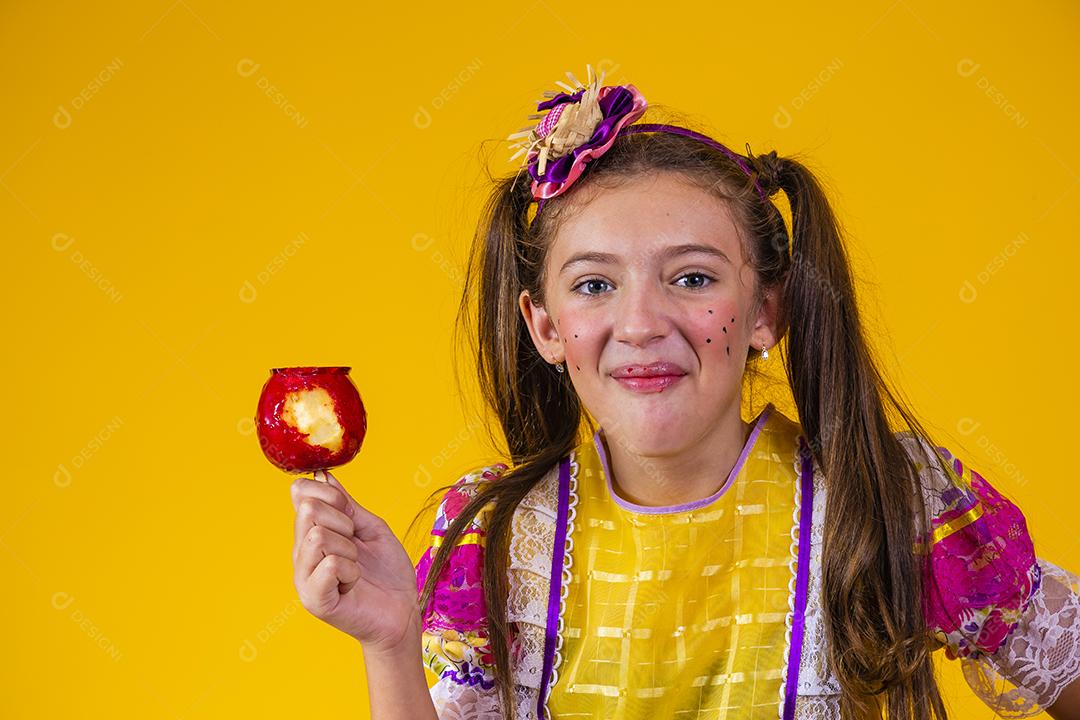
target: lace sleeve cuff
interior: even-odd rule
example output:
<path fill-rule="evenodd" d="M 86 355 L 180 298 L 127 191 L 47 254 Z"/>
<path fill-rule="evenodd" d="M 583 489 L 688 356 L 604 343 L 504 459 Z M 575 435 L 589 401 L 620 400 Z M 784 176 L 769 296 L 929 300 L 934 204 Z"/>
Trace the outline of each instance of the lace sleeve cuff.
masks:
<path fill-rule="evenodd" d="M 1054 703 L 1064 688 L 1080 677 L 1080 578 L 1040 557 L 1042 582 L 1021 619 L 1004 644 L 994 654 L 982 654 L 962 659 L 962 669 L 968 683 L 977 696 L 1004 718 L 1023 718 L 1038 714 Z"/>
<path fill-rule="evenodd" d="M 458 684 L 447 678 L 443 678 L 430 688 L 430 695 L 436 710 L 437 717 L 441 720 L 504 720 L 505 715 L 502 711 L 496 688 L 486 689 L 480 686 Z"/>

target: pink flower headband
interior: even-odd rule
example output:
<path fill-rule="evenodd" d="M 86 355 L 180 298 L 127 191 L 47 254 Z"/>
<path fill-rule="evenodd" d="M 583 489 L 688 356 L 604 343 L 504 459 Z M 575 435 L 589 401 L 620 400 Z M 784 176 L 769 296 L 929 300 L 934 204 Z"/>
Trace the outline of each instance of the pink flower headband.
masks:
<path fill-rule="evenodd" d="M 535 114 L 528 118 L 541 120 L 535 127 L 523 128 L 507 138 L 519 141 L 512 146 L 518 148 L 511 160 L 525 153 L 524 162 L 532 179 L 532 197 L 538 201 L 537 217 L 547 199 L 563 193 L 579 178 L 590 161 L 603 155 L 611 146 L 619 133 L 650 132 L 668 132 L 694 138 L 718 149 L 730 158 L 751 178 L 760 197 L 766 202 L 767 196 L 744 157 L 705 135 L 676 125 L 643 123 L 631 124 L 645 112 L 647 102 L 633 84 L 600 87 L 604 74 L 594 78 L 590 64 L 587 69 L 589 79 L 584 87 L 568 70 L 566 75 L 579 89 L 573 88 L 560 81 L 556 83 L 568 92 L 544 91 L 545 100 L 537 105 L 537 111 L 546 110 L 545 115 Z"/>

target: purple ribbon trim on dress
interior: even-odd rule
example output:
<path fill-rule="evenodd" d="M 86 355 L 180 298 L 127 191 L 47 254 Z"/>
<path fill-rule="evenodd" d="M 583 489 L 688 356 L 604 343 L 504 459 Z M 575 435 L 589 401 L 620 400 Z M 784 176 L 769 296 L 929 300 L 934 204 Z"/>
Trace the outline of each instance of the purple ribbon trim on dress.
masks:
<path fill-rule="evenodd" d="M 569 507 L 569 486 L 570 464 L 568 456 L 561 461 L 560 466 L 558 493 L 558 506 L 552 563 L 552 569 L 549 593 L 543 664 L 537 710 L 539 720 L 546 717 L 545 709 L 551 673 L 553 667 L 558 628 L 564 559 Z"/>
<path fill-rule="evenodd" d="M 811 527 L 813 504 L 813 459 L 803 437 L 799 436 L 799 447 L 802 459 L 801 486 L 801 501 L 799 524 L 799 541 L 794 610 L 786 680 L 783 720 L 794 720 L 798 675 L 803 646 L 809 574 Z"/>
<path fill-rule="evenodd" d="M 481 689 L 489 690 L 495 687 L 495 682 L 484 680 L 483 675 L 483 670 L 478 666 L 472 666 L 466 661 L 464 661 L 460 672 L 451 667 L 444 670 L 440 678 L 449 678 L 454 682 L 460 685 L 466 685 L 471 686 L 480 685 Z"/>

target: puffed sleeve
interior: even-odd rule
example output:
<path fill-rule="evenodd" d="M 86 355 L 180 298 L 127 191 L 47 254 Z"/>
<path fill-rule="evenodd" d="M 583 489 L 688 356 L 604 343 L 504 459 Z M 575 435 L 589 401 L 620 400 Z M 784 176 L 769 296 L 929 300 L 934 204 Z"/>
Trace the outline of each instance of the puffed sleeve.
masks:
<path fill-rule="evenodd" d="M 482 574 L 486 518 L 488 507 L 476 516 L 457 541 L 437 581 L 429 603 L 422 613 L 422 655 L 424 664 L 438 679 L 430 691 L 439 719 L 499 720 L 503 718 L 495 682 L 494 659 L 489 646 Z M 449 489 L 439 505 L 431 532 L 430 543 L 415 568 L 418 595 L 422 590 L 433 559 L 450 524 L 487 481 L 495 480 L 508 468 L 504 463 L 480 468 L 464 475 Z"/>
<path fill-rule="evenodd" d="M 944 646 L 947 658 L 961 660 L 964 676 L 974 693 L 1002 717 L 1017 718 L 1038 714 L 1054 702 L 1066 686 L 1080 677 L 1080 581 L 1075 575 L 1036 555 L 1024 516 L 1017 506 L 1000 494 L 984 477 L 944 447 L 937 446 L 943 464 L 926 455 L 927 445 L 919 440 L 920 456 L 915 460 L 922 479 L 930 525 L 921 536 L 920 550 L 929 555 L 924 578 L 924 607 L 929 629 Z"/>

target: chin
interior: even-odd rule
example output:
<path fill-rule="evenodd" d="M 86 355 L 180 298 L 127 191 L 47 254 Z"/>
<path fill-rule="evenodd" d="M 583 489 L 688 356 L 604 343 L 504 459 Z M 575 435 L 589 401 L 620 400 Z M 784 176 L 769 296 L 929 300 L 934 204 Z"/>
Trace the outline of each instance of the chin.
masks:
<path fill-rule="evenodd" d="M 692 418 L 686 414 L 673 409 L 671 412 L 652 412 L 648 411 L 623 413 L 619 417 L 624 418 L 619 424 L 620 434 L 634 451 L 646 455 L 666 455 L 678 449 L 692 432 L 688 425 Z"/>

